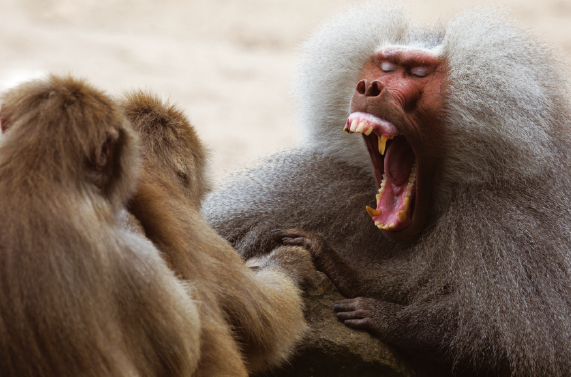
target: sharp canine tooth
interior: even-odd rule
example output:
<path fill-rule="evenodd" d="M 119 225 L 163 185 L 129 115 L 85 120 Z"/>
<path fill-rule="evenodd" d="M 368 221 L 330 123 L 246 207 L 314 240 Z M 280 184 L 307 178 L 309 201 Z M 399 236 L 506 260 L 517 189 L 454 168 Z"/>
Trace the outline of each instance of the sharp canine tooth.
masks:
<path fill-rule="evenodd" d="M 364 128 L 366 124 L 366 121 L 364 121 L 360 123 L 355 131 L 357 133 L 362 133 L 364 132 Z"/>
<path fill-rule="evenodd" d="M 368 206 L 366 206 L 366 209 L 370 216 L 372 217 L 374 216 L 378 216 L 382 214 L 382 211 L 375 209 L 372 208 Z"/>
<path fill-rule="evenodd" d="M 355 132 L 355 131 L 357 127 L 357 121 L 356 119 L 351 123 L 350 130 L 350 131 Z"/>
<path fill-rule="evenodd" d="M 348 127 L 349 126 L 345 125 L 343 131 L 348 132 Z"/>
<path fill-rule="evenodd" d="M 378 142 L 378 149 L 380 154 L 383 155 L 384 155 L 386 145 L 387 137 L 384 135 L 383 135 L 379 137 Z"/>
<path fill-rule="evenodd" d="M 371 126 L 370 126 L 365 133 L 366 136 L 367 134 L 367 136 L 371 134 L 373 132 L 373 128 L 375 127 Z"/>
<path fill-rule="evenodd" d="M 402 210 L 397 213 L 397 214 L 401 221 L 403 221 L 403 222 L 407 220 L 407 218 L 406 211 Z"/>

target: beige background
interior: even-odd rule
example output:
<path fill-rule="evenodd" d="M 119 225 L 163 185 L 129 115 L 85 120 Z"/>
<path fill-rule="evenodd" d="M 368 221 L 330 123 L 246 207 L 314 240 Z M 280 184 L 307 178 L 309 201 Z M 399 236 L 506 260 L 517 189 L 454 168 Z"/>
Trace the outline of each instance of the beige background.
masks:
<path fill-rule="evenodd" d="M 299 56 L 297 48 L 317 26 L 329 17 L 355 1 L 343 0 L 107 0 L 0 0 L 0 91 L 24 79 L 48 73 L 71 74 L 86 78 L 92 83 L 112 94 L 119 94 L 128 89 L 147 88 L 181 106 L 186 112 L 211 151 L 211 169 L 215 179 L 220 180 L 227 173 L 244 167 L 260 157 L 295 144 L 299 139 L 300 131 L 296 124 L 294 107 L 291 98 L 291 83 Z M 515 21 L 553 46 L 568 67 L 571 62 L 571 0 L 500 0 L 492 1 L 444 0 L 405 0 L 406 5 L 413 17 L 424 23 L 448 19 L 459 12 L 479 4 L 500 5 L 509 11 Z"/>

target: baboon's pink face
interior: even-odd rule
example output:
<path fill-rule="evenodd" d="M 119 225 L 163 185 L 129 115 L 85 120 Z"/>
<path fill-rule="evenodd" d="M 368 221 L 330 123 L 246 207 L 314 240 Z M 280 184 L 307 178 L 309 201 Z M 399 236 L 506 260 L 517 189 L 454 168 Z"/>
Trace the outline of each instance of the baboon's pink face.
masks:
<path fill-rule="evenodd" d="M 388 236 L 398 241 L 408 241 L 419 235 L 425 226 L 429 215 L 432 195 L 436 187 L 440 161 L 443 151 L 440 143 L 443 130 L 441 119 L 446 70 L 444 62 L 430 51 L 395 46 L 383 48 L 369 59 L 363 67 L 351 104 L 351 112 L 344 130 L 350 133 L 362 133 L 369 152 L 379 189 L 376 208 L 366 207 L 375 224 Z"/>

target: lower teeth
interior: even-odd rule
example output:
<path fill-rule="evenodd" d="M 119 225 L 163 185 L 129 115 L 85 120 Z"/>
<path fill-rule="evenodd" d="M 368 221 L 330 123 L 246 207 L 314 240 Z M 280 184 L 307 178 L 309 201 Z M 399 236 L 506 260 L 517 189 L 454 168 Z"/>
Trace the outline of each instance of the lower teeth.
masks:
<path fill-rule="evenodd" d="M 408 219 L 407 213 L 410 203 L 410 198 L 412 195 L 412 189 L 414 186 L 416 179 L 416 162 L 414 162 L 411 168 L 411 171 L 409 175 L 409 181 L 407 185 L 407 189 L 403 203 L 403 210 L 399 211 L 397 215 L 402 223 Z M 382 174 L 382 179 L 378 193 L 380 193 L 376 195 L 377 207 L 378 207 L 385 189 L 386 183 L 386 174 Z M 389 224 L 383 224 L 376 220 L 375 224 L 379 229 L 386 230 L 392 229 L 396 227 L 395 221 Z"/>

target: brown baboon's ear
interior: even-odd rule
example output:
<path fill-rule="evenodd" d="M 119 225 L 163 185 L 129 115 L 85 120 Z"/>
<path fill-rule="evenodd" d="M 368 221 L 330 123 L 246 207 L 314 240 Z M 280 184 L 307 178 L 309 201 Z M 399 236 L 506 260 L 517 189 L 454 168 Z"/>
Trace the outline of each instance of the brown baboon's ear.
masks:
<path fill-rule="evenodd" d="M 4 105 L 3 104 L 0 108 L 0 125 L 1 133 L 5 133 L 8 127 L 9 121 L 7 114 L 6 115 L 6 110 Z"/>
<path fill-rule="evenodd" d="M 100 172 L 105 170 L 109 164 L 112 164 L 114 151 L 115 151 L 117 142 L 119 138 L 119 132 L 115 129 L 110 129 L 105 133 L 105 137 L 103 140 L 94 152 L 94 165 L 96 171 Z"/>

